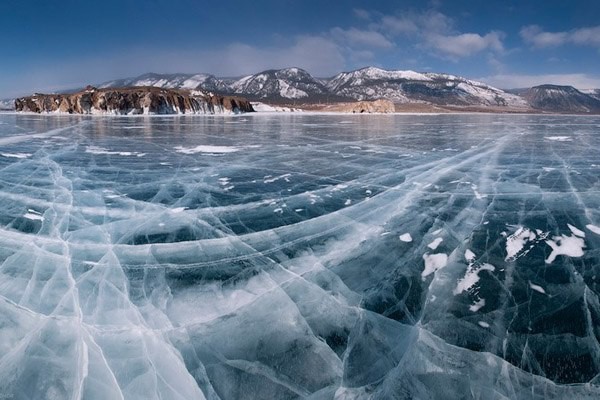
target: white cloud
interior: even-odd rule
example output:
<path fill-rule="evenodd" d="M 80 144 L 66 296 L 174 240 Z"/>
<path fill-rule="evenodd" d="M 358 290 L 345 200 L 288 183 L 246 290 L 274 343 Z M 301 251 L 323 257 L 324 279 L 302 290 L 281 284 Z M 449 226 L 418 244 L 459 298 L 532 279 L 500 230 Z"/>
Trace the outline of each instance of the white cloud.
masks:
<path fill-rule="evenodd" d="M 427 45 L 435 49 L 452 58 L 465 57 L 482 51 L 487 49 L 499 52 L 503 52 L 503 47 L 501 38 L 502 34 L 498 32 L 491 32 L 483 36 L 475 33 L 466 33 L 455 35 L 450 35 L 430 34 L 426 36 L 426 41 Z"/>
<path fill-rule="evenodd" d="M 421 13 L 411 12 L 395 16 L 379 16 L 378 20 L 369 25 L 371 29 L 377 30 L 388 37 L 406 36 L 421 49 L 427 49 L 435 55 L 455 61 L 460 58 L 467 57 L 485 50 L 500 53 L 504 51 L 503 41 L 504 33 L 497 31 L 491 31 L 484 35 L 473 32 L 461 32 L 454 29 L 455 21 L 443 13 L 431 9 Z"/>
<path fill-rule="evenodd" d="M 506 89 L 515 88 L 524 88 L 544 84 L 551 84 L 573 86 L 578 89 L 585 89 L 600 88 L 600 76 L 596 76 L 580 73 L 575 73 L 571 74 L 550 74 L 536 75 L 514 74 L 500 74 L 486 77 L 478 78 L 478 80 L 485 82 L 493 86 Z"/>
<path fill-rule="evenodd" d="M 384 16 L 381 20 L 379 24 L 380 29 L 385 32 L 395 35 L 408 33 L 412 33 L 418 31 L 418 28 L 414 20 L 408 17 L 403 17 L 401 18 L 393 16 Z"/>
<path fill-rule="evenodd" d="M 333 38 L 342 43 L 354 47 L 361 47 L 390 48 L 395 45 L 391 42 L 380 33 L 375 31 L 365 30 L 360 30 L 355 28 L 345 29 L 337 27 L 330 30 Z"/>
<path fill-rule="evenodd" d="M 31 94 L 36 91 L 47 92 L 77 88 L 90 84 L 98 84 L 108 80 L 140 75 L 147 72 L 170 73 L 188 73 L 207 72 L 222 77 L 232 77 L 255 73 L 269 68 L 300 67 L 317 76 L 332 76 L 347 67 L 347 57 L 340 45 L 330 38 L 321 36 L 299 36 L 291 39 L 290 44 L 267 47 L 260 47 L 242 43 L 233 43 L 222 48 L 209 50 L 180 50 L 153 48 L 138 48 L 118 53 L 98 54 L 92 57 L 77 57 L 42 61 L 23 68 L 10 84 L 0 90 L 1 98 Z"/>
<path fill-rule="evenodd" d="M 532 25 L 521 28 L 520 34 L 524 41 L 535 47 L 541 48 L 548 47 L 554 47 L 564 45 L 569 43 L 579 45 L 600 46 L 600 26 L 575 29 L 570 31 L 552 32 L 543 31 L 541 27 L 537 25 Z"/>
<path fill-rule="evenodd" d="M 454 24 L 453 19 L 449 17 L 442 13 L 435 11 L 429 11 L 421 15 L 418 15 L 416 18 L 424 33 L 448 33 L 452 31 Z"/>
<path fill-rule="evenodd" d="M 366 20 L 370 20 L 371 16 L 370 12 L 366 10 L 362 9 L 353 9 L 353 12 L 356 17 L 360 19 Z"/>
<path fill-rule="evenodd" d="M 318 75 L 328 75 L 336 73 L 345 67 L 345 59 L 338 45 L 330 39 L 318 36 L 299 36 L 289 46 L 261 48 L 245 44 L 233 44 L 225 48 L 201 53 L 197 56 L 194 71 L 206 71 L 222 76 L 233 76 L 252 73 L 271 68 L 299 67 Z"/>

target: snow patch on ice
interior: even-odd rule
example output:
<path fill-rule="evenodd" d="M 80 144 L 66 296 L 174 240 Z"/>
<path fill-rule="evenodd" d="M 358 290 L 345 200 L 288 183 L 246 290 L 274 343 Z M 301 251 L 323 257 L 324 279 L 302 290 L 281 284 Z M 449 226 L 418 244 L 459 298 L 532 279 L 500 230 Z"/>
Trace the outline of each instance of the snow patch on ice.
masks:
<path fill-rule="evenodd" d="M 469 310 L 472 312 L 476 312 L 478 311 L 485 306 L 486 302 L 485 303 L 485 299 L 480 299 L 477 301 L 469 307 Z"/>
<path fill-rule="evenodd" d="M 465 291 L 468 291 L 476 285 L 480 279 L 479 274 L 481 271 L 486 270 L 492 272 L 496 269 L 494 266 L 490 264 L 485 263 L 478 266 L 473 264 L 470 264 L 466 272 L 464 277 L 458 281 L 456 288 L 453 290 L 453 294 L 457 295 Z"/>
<path fill-rule="evenodd" d="M 545 294 L 547 294 L 546 293 L 543 287 L 539 286 L 530 282 L 529 283 L 530 288 L 540 293 Z"/>
<path fill-rule="evenodd" d="M 568 227 L 574 235 L 579 237 L 584 238 L 585 236 L 585 232 L 582 231 L 575 227 L 570 224 L 567 224 Z"/>
<path fill-rule="evenodd" d="M 546 242 L 552 249 L 550 256 L 544 261 L 548 264 L 552 264 L 558 255 L 565 255 L 571 257 L 580 257 L 584 255 L 585 242 L 582 238 L 575 236 L 571 236 L 562 235 L 558 236 L 554 236 L 552 239 L 554 240 L 547 240 Z"/>
<path fill-rule="evenodd" d="M 470 262 L 474 261 L 475 257 L 476 257 L 475 253 L 473 253 L 470 249 L 466 249 L 464 254 L 465 258 L 468 262 Z"/>
<path fill-rule="evenodd" d="M 44 219 L 40 212 L 37 211 L 32 209 L 28 209 L 27 213 L 24 214 L 23 217 L 32 220 L 36 220 L 43 221 Z"/>
<path fill-rule="evenodd" d="M 520 257 L 526 255 L 529 251 L 529 249 L 523 250 L 525 246 L 528 242 L 532 242 L 536 240 L 537 234 L 529 229 L 524 227 L 518 227 L 518 229 L 511 235 L 507 237 L 506 248 L 507 256 L 505 257 L 505 261 L 513 261 Z M 542 232 L 540 235 L 540 239 L 545 239 L 545 234 Z"/>
<path fill-rule="evenodd" d="M 570 136 L 551 136 L 549 137 L 545 137 L 544 139 L 546 140 L 563 142 L 570 141 L 572 141 L 572 137 Z"/>
<path fill-rule="evenodd" d="M 596 234 L 600 235 L 600 227 L 596 226 L 592 224 L 588 224 L 587 226 L 586 224 L 586 228 L 592 232 Z"/>
<path fill-rule="evenodd" d="M 433 250 L 437 249 L 437 248 L 441 243 L 444 240 L 441 238 L 437 238 L 434 240 L 426 246 Z"/>
<path fill-rule="evenodd" d="M 175 147 L 175 151 L 181 153 L 189 155 L 199 153 L 229 153 L 236 152 L 240 150 L 238 147 L 230 146 L 203 145 L 202 145 L 199 146 L 188 148 L 181 146 Z"/>
<path fill-rule="evenodd" d="M 400 234 L 399 239 L 403 242 L 412 242 L 412 235 L 411 237 L 410 233 L 405 233 L 401 235 Z"/>
<path fill-rule="evenodd" d="M 87 146 L 85 152 L 88 153 L 98 155 L 109 155 L 130 156 L 134 155 L 138 156 L 142 156 L 145 154 L 144 153 L 125 151 L 112 151 L 102 147 L 96 146 Z"/>
<path fill-rule="evenodd" d="M 444 268 L 447 265 L 448 257 L 446 254 L 442 253 L 432 254 L 427 253 L 423 255 L 425 267 L 421 275 L 423 279 L 440 269 Z"/>
<path fill-rule="evenodd" d="M 7 158 L 11 158 L 24 159 L 32 156 L 32 154 L 30 153 L 0 153 L 0 155 Z"/>

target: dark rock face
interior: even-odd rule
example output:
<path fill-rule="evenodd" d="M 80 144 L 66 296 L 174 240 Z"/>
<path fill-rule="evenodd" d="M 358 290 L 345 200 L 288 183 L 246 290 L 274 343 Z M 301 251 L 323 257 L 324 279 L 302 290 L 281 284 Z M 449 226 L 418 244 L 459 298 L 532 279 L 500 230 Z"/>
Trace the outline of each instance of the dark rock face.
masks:
<path fill-rule="evenodd" d="M 250 112 L 254 111 L 250 103 L 246 100 L 241 98 L 215 95 L 185 90 L 163 89 L 152 87 L 138 87 L 115 89 L 98 89 L 89 86 L 83 91 L 72 94 L 36 94 L 32 96 L 15 99 L 15 110 L 40 113 L 45 112 L 56 112 L 78 114 L 112 114 L 116 115 L 135 114 L 202 114 Z"/>
<path fill-rule="evenodd" d="M 535 109 L 552 112 L 594 113 L 600 112 L 600 100 L 588 94 L 583 93 L 571 86 L 545 85 L 539 85 L 531 88 L 525 91 L 522 95 L 529 103 Z"/>

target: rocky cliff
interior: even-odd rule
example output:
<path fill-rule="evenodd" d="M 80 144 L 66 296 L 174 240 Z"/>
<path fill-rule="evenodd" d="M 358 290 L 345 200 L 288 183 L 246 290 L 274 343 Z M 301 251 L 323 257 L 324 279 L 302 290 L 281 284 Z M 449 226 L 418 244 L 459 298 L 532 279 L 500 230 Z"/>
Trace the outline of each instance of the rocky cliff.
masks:
<path fill-rule="evenodd" d="M 394 103 L 388 100 L 379 99 L 381 100 L 369 101 L 361 101 L 346 103 L 339 103 L 327 106 L 321 110 L 325 111 L 352 113 L 395 113 L 395 107 Z"/>
<path fill-rule="evenodd" d="M 16 99 L 15 104 L 16 111 L 22 111 L 42 113 L 101 114 L 125 115 L 130 114 L 203 114 L 226 113 L 253 112 L 252 105 L 246 100 L 242 98 L 216 95 L 209 93 L 198 91 L 167 89 L 152 87 L 141 87 L 98 89 L 88 86 L 85 90 L 71 94 L 36 94 L 32 96 Z"/>

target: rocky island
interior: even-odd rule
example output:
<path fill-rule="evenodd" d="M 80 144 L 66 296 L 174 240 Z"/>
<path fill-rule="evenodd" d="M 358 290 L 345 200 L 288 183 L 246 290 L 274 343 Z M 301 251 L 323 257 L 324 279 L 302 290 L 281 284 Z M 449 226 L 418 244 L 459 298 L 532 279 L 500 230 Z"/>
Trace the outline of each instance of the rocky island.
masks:
<path fill-rule="evenodd" d="M 15 100 L 15 110 L 25 112 L 48 113 L 91 114 L 127 115 L 144 114 L 209 114 L 250 112 L 254 111 L 251 104 L 246 99 L 238 97 L 217 95 L 212 93 L 198 90 L 174 89 L 151 87 L 104 88 L 100 89 L 88 85 L 84 90 L 70 94 L 36 94 Z"/>

